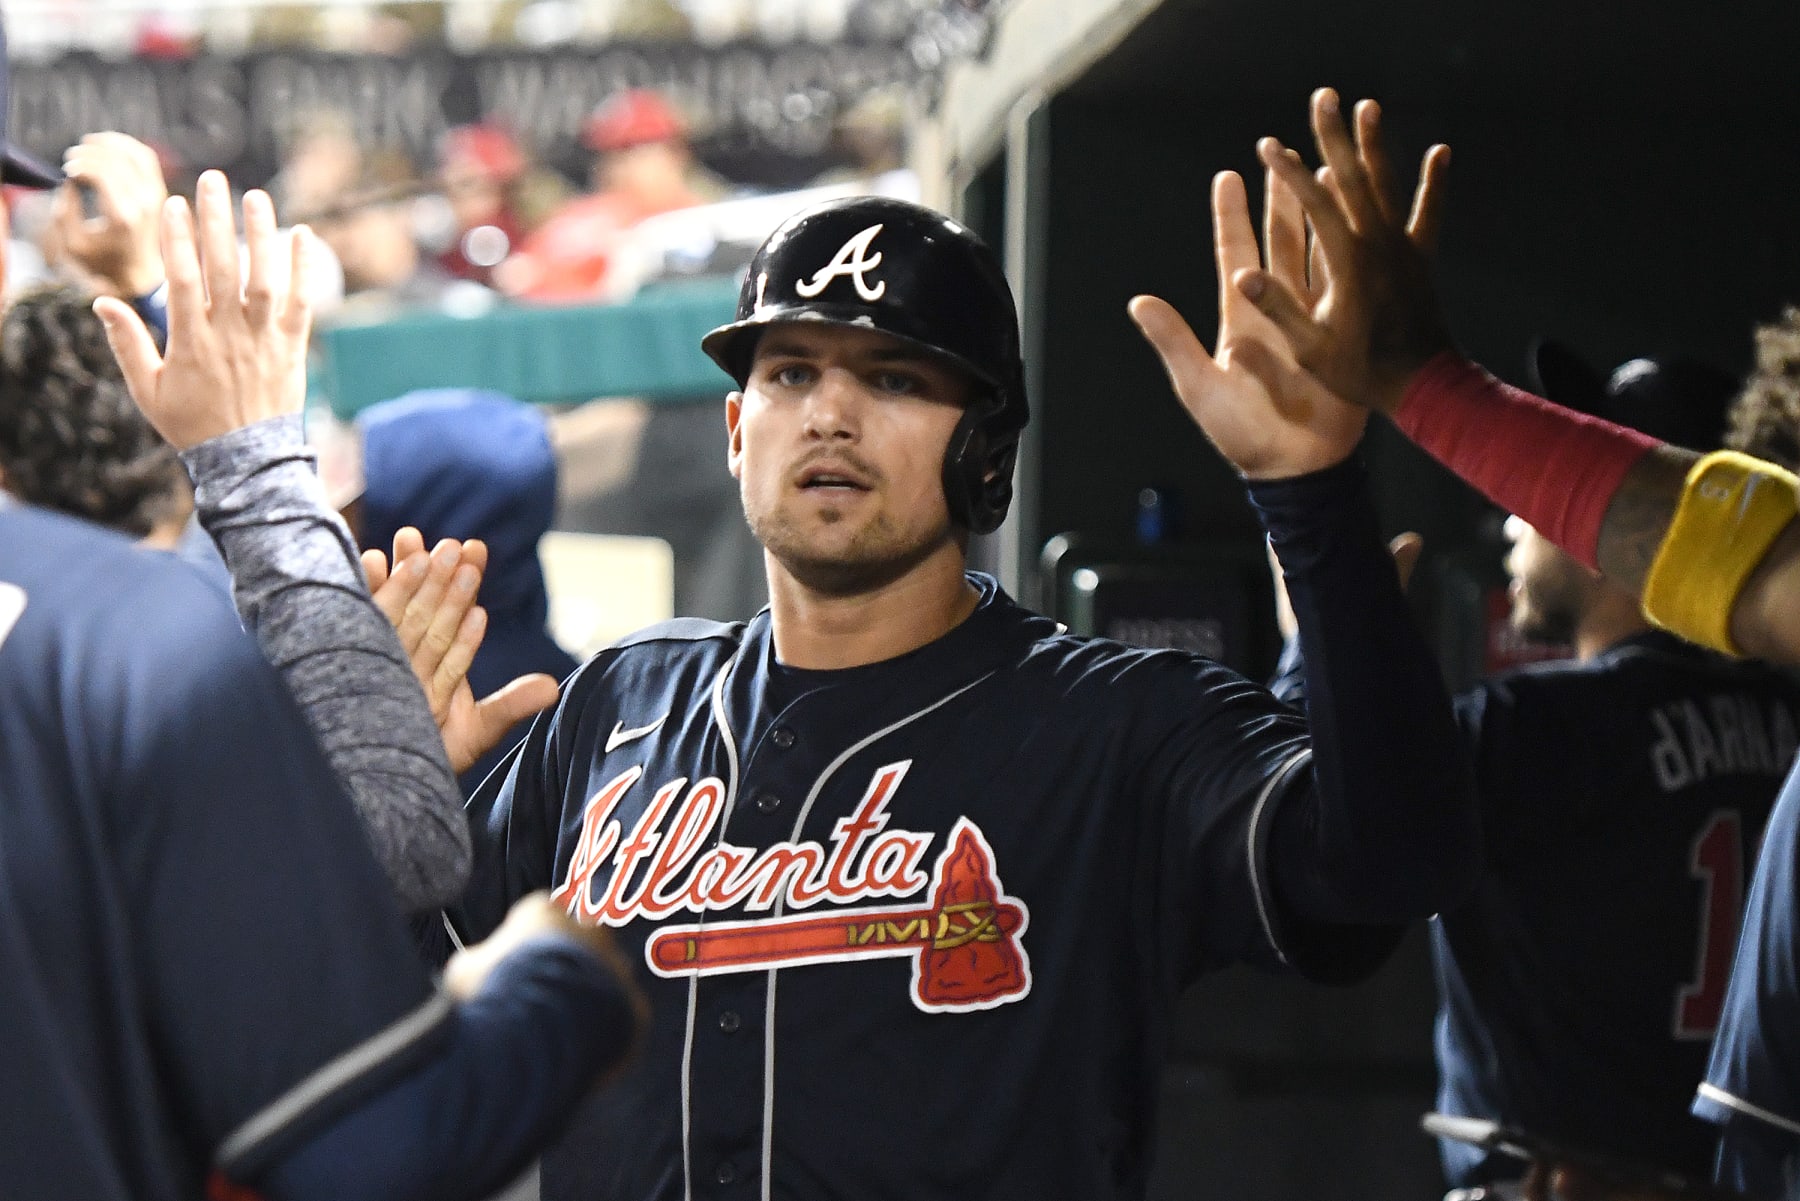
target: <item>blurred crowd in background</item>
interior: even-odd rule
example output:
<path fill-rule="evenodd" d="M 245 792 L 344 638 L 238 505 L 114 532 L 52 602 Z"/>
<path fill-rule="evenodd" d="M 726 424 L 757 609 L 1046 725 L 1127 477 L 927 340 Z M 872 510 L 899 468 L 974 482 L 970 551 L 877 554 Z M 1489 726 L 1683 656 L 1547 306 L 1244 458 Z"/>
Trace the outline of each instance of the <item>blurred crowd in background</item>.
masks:
<path fill-rule="evenodd" d="M 826 42 L 858 38 L 889 41 L 916 34 L 941 40 L 962 35 L 984 4 L 941 0 L 451 0 L 447 3 L 276 3 L 260 0 L 226 5 L 212 0 L 156 0 L 152 3 L 122 4 L 92 0 L 26 0 L 10 7 L 15 62 L 69 50 L 175 57 L 197 53 L 238 53 L 252 48 L 289 45 L 329 51 L 399 53 L 437 40 L 461 49 L 492 45 L 536 46 L 617 39 L 682 39 L 713 46 L 741 39 Z"/>
<path fill-rule="evenodd" d="M 770 190 L 726 179 L 696 158 L 688 120 L 675 104 L 653 89 L 627 89 L 604 102 L 584 122 L 580 138 L 588 159 L 586 177 L 577 179 L 534 160 L 506 126 L 492 122 L 449 127 L 439 139 L 432 161 L 415 161 L 402 146 L 361 143 L 348 113 L 325 108 L 297 115 L 287 153 L 270 184 L 283 223 L 309 225 L 333 255 L 315 298 L 321 320 L 384 317 L 419 308 L 470 314 L 500 299 L 549 304 L 626 300 L 646 280 L 670 275 L 728 274 L 741 267 L 765 230 L 767 206 L 729 207 Z M 837 186 L 901 196 L 916 196 L 917 182 L 902 168 L 908 96 L 896 89 L 870 95 L 837 121 L 837 149 L 810 186 Z M 68 256 L 53 211 L 55 193 L 21 191 L 14 199 L 15 292 L 60 279 L 108 290 L 107 280 L 86 279 Z M 168 193 L 189 195 L 200 165 L 155 146 Z M 653 223 L 656 218 L 705 206 L 708 211 Z"/>

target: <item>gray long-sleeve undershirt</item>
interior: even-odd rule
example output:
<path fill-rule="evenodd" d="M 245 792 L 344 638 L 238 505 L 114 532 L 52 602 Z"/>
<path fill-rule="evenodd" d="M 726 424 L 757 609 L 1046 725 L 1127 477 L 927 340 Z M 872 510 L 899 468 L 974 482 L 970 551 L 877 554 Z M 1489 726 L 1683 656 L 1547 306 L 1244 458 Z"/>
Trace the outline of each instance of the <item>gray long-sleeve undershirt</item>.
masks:
<path fill-rule="evenodd" d="M 429 708 L 392 627 L 368 593 L 353 540 L 343 523 L 325 502 L 298 415 L 265 421 L 204 442 L 181 455 L 194 481 L 198 519 L 219 546 L 232 575 L 237 608 L 267 658 L 283 677 L 338 778 L 343 782 L 404 909 L 423 913 L 459 898 L 470 869 L 470 841 L 461 797 Z"/>

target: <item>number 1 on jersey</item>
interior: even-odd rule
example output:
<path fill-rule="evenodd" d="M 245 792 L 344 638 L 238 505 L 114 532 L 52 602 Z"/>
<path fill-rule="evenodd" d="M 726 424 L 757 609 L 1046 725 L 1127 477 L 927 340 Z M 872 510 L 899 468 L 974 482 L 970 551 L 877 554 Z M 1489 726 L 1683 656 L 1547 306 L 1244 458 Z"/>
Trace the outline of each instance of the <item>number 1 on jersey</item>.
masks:
<path fill-rule="evenodd" d="M 1743 901 L 1743 853 L 1741 820 L 1736 810 L 1716 810 L 1691 846 L 1690 873 L 1702 881 L 1703 893 L 1693 981 L 1677 990 L 1674 1019 L 1674 1037 L 1686 1040 L 1712 1039 L 1719 1021 L 1740 926 Z"/>

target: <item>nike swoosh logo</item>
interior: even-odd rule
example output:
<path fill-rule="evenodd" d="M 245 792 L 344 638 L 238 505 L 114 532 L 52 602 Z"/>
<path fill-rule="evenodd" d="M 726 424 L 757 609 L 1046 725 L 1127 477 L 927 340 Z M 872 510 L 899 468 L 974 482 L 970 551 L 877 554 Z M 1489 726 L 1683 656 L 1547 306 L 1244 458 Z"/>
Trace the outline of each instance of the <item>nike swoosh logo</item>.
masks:
<path fill-rule="evenodd" d="M 647 725 L 629 729 L 624 729 L 621 722 L 615 723 L 615 728 L 606 740 L 604 751 L 609 753 L 620 746 L 644 737 L 655 731 L 663 725 L 667 718 L 668 713 Z"/>

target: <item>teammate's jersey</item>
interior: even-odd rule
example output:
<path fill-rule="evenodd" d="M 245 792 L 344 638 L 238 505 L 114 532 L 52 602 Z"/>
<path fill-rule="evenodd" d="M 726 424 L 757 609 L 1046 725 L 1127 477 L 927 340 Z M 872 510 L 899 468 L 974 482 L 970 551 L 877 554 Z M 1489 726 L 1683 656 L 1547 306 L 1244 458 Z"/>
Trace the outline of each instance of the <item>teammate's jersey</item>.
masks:
<path fill-rule="evenodd" d="M 406 1068 L 404 1027 L 381 1054 L 374 1048 L 302 1097 L 288 1091 L 320 1067 L 409 1015 L 417 1037 L 439 1026 L 432 989 L 351 810 L 284 688 L 239 628 L 226 599 L 183 565 L 84 524 L 0 502 L 0 1057 L 10 1104 L 0 1128 L 0 1191 L 8 1197 L 151 1201 L 198 1198 L 215 1163 L 252 1171 L 298 1130 L 294 1125 L 360 1087 L 378 1087 Z M 290 1102 L 282 1114 L 264 1110 L 281 1097 Z"/>
<path fill-rule="evenodd" d="M 1800 879 L 1800 764 L 1788 776 L 1768 825 L 1747 901 L 1737 956 L 1706 1075 L 1692 1107 L 1695 1115 L 1728 1127 L 1719 1164 L 1721 1181 L 1761 1197 L 1795 1196 L 1800 1169 Z"/>
<path fill-rule="evenodd" d="M 1462 698 L 1458 707 L 1471 741 L 1483 808 L 1490 864 L 1472 901 L 1432 923 L 1441 999 L 1437 1036 L 1443 1111 L 1501 1119 L 1568 1144 L 1606 1150 L 1710 1177 L 1715 1131 L 1687 1113 L 1725 995 L 1742 904 L 1745 874 L 1795 747 L 1800 688 L 1771 667 L 1729 660 L 1655 631 L 1624 640 L 1586 663 L 1539 664 L 1497 677 Z M 1453 1185 L 1519 1175 L 1521 1164 L 1446 1141 L 1444 1160 Z"/>
<path fill-rule="evenodd" d="M 1164 1034 L 1177 990 L 1203 970 L 1236 960 L 1338 976 L 1368 967 L 1392 946 L 1395 931 L 1284 924 L 1269 886 L 1268 839 L 1275 815 L 1311 769 L 1306 725 L 1251 683 L 1209 660 L 1072 637 L 1004 597 L 989 578 L 970 576 L 983 593 L 975 614 L 945 637 L 894 660 L 839 672 L 806 672 L 777 664 L 767 613 L 745 626 L 679 620 L 643 633 L 588 662 L 500 774 L 475 795 L 477 858 L 472 896 L 457 920 L 465 937 L 492 928 L 509 898 L 542 887 L 584 919 L 612 924 L 647 978 L 655 1024 L 633 1069 L 594 1101 L 543 1165 L 544 1195 L 560 1198 L 792 1197 L 1129 1197 L 1143 1194 Z"/>

